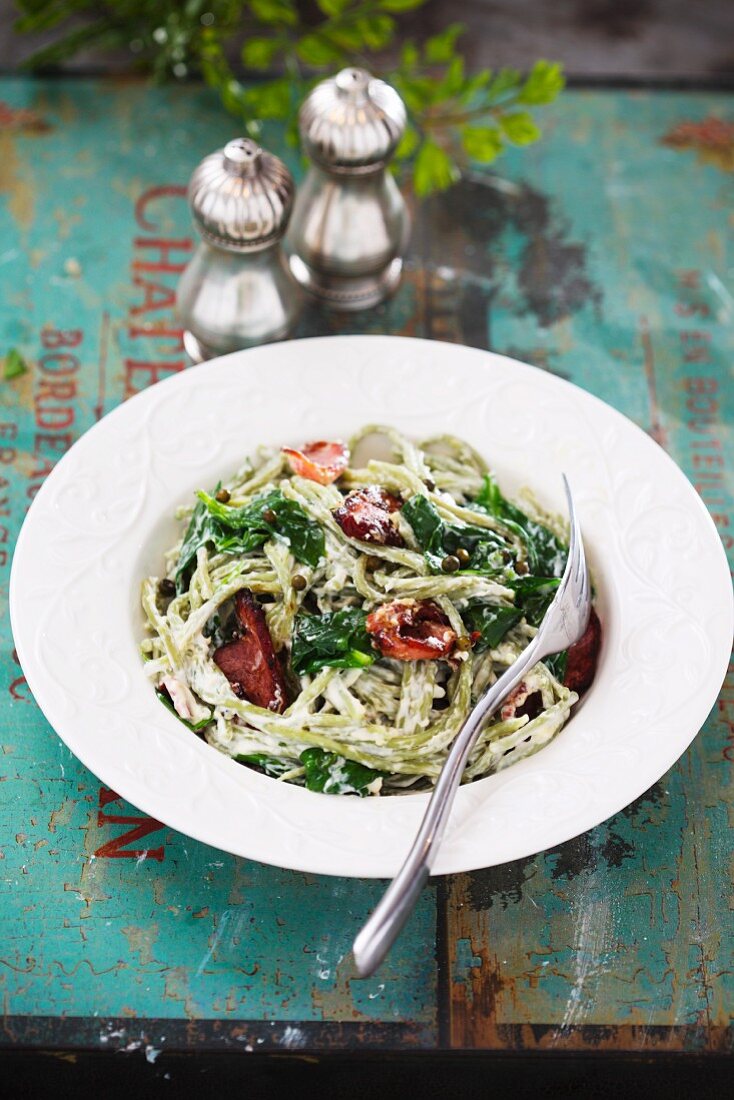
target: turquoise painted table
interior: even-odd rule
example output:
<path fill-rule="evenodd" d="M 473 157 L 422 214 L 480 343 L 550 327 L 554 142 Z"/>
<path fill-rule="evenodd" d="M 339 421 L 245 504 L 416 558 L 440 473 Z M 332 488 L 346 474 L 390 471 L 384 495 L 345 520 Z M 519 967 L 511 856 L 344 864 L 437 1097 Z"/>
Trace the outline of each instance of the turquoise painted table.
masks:
<path fill-rule="evenodd" d="M 37 710 L 16 660 L 5 609 L 12 543 L 33 495 L 59 456 L 106 411 L 144 387 L 188 366 L 173 309 L 175 283 L 193 248 L 183 189 L 194 163 L 233 134 L 232 123 L 201 88 L 153 90 L 134 84 L 5 79 L 0 84 L 0 354 L 15 346 L 30 364 L 27 374 L 0 383 L 0 596 L 3 611 L 0 660 L 0 888 L 3 894 L 0 975 L 4 1021 L 0 1043 L 39 1050 L 120 1051 L 163 1075 L 170 1051 L 424 1051 L 731 1052 L 734 995 L 731 860 L 734 681 L 729 680 L 704 729 L 684 758 L 639 801 L 599 828 L 537 858 L 432 883 L 388 963 L 374 979 L 358 981 L 348 954 L 352 937 L 381 893 L 381 884 L 298 874 L 237 859 L 178 835 L 124 803 L 75 760 Z M 543 144 L 501 162 L 502 176 L 478 175 L 416 211 L 411 260 L 404 283 L 391 303 L 363 316 L 306 315 L 298 334 L 388 331 L 466 343 L 513 355 L 572 380 L 626 413 L 667 448 L 697 486 L 731 552 L 734 443 L 734 174 L 734 105 L 720 94 L 572 92 L 550 111 Z M 270 142 L 299 173 L 301 165 L 274 132 Z"/>

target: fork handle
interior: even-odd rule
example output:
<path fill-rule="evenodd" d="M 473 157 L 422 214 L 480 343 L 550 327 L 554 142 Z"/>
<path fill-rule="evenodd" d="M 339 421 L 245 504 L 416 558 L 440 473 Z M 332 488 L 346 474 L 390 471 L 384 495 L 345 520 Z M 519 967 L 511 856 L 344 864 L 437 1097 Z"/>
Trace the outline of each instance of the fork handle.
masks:
<path fill-rule="evenodd" d="M 537 635 L 520 656 L 485 694 L 468 717 L 456 738 L 440 773 L 420 827 L 405 862 L 354 941 L 353 953 L 359 975 L 365 977 L 371 975 L 383 960 L 410 914 L 429 875 L 433 859 L 442 839 L 456 792 L 460 783 L 468 757 L 487 718 L 491 716 L 522 679 L 526 672 L 543 657 Z"/>

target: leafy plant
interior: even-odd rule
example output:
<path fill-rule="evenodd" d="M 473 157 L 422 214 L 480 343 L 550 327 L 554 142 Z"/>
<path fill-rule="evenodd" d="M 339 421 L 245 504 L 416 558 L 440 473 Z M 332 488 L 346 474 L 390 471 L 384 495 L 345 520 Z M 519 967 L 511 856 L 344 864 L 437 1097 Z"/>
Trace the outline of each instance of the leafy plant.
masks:
<path fill-rule="evenodd" d="M 57 64 L 85 49 L 128 49 L 136 63 L 160 79 L 200 74 L 218 93 L 224 106 L 257 138 L 269 120 L 286 121 L 288 140 L 297 144 L 297 109 L 313 83 L 346 64 L 363 65 L 395 85 L 405 101 L 410 121 L 395 158 L 411 172 L 416 193 L 421 196 L 450 187 L 470 164 L 489 164 L 509 146 L 526 146 L 541 137 L 532 111 L 553 101 L 565 85 L 561 65 L 539 59 L 527 75 L 510 68 L 469 73 L 458 42 L 467 28 L 455 22 L 424 42 L 404 41 L 396 67 L 385 63 L 385 51 L 395 43 L 400 15 L 425 5 L 429 0 L 316 0 L 317 16 L 295 0 L 17 0 L 22 15 L 16 25 L 21 32 L 59 31 L 58 38 L 28 59 L 33 67 Z M 256 84 L 244 84 L 229 59 L 237 44 L 243 69 L 262 75 Z"/>

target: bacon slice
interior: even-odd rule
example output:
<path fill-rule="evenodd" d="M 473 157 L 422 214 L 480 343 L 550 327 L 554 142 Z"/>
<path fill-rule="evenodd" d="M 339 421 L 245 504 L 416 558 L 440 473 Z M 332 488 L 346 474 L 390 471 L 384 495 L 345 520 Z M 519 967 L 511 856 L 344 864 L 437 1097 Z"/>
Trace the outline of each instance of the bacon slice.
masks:
<path fill-rule="evenodd" d="M 432 600 L 396 602 L 380 606 L 366 618 L 366 627 L 383 656 L 403 661 L 447 658 L 454 647 L 457 637 L 446 616 Z"/>
<path fill-rule="evenodd" d="M 569 648 L 564 684 L 569 688 L 579 694 L 583 694 L 590 686 L 594 679 L 602 638 L 602 630 L 600 621 L 594 609 L 592 608 L 588 626 L 581 639 Z"/>
<path fill-rule="evenodd" d="M 346 468 L 350 458 L 348 449 L 342 442 L 317 441 L 305 444 L 301 450 L 285 447 L 281 448 L 287 457 L 292 470 L 296 475 L 327 485 L 337 480 Z"/>
<path fill-rule="evenodd" d="M 334 518 L 347 536 L 380 545 L 395 546 L 403 546 L 404 542 L 400 534 L 390 520 L 390 515 L 401 508 L 402 502 L 392 494 L 377 485 L 371 486 L 350 492 L 342 505 L 332 513 Z"/>
<path fill-rule="evenodd" d="M 260 707 L 280 713 L 286 708 L 287 696 L 284 676 L 274 650 L 263 610 L 250 590 L 244 589 L 235 596 L 235 614 L 241 633 L 232 641 L 218 648 L 212 657 L 229 681 L 236 695 Z"/>
<path fill-rule="evenodd" d="M 527 715 L 530 720 L 538 716 L 543 708 L 541 691 L 528 692 L 526 683 L 522 680 L 513 690 L 507 698 L 500 711 L 501 720 L 506 720 Z"/>

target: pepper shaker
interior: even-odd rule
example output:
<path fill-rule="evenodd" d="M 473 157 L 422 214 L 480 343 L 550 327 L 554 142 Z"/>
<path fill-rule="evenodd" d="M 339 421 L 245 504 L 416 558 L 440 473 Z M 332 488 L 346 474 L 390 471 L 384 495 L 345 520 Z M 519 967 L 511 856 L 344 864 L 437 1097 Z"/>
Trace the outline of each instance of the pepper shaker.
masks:
<path fill-rule="evenodd" d="M 399 284 L 410 227 L 408 211 L 394 178 L 385 170 L 406 127 L 406 113 L 402 99 L 391 86 L 360 68 L 347 68 L 316 86 L 304 101 L 298 117 L 303 149 L 313 162 L 296 198 L 288 241 L 291 270 L 300 283 L 316 298 L 338 310 L 354 310 L 374 306 Z"/>
<path fill-rule="evenodd" d="M 237 138 L 203 160 L 194 171 L 189 184 L 188 197 L 192 216 L 202 240 L 180 279 L 177 294 L 177 310 L 185 328 L 184 345 L 194 362 L 285 337 L 297 318 L 302 294 L 289 269 L 280 243 L 289 221 L 295 188 L 292 177 L 284 163 L 248 138 Z"/>

